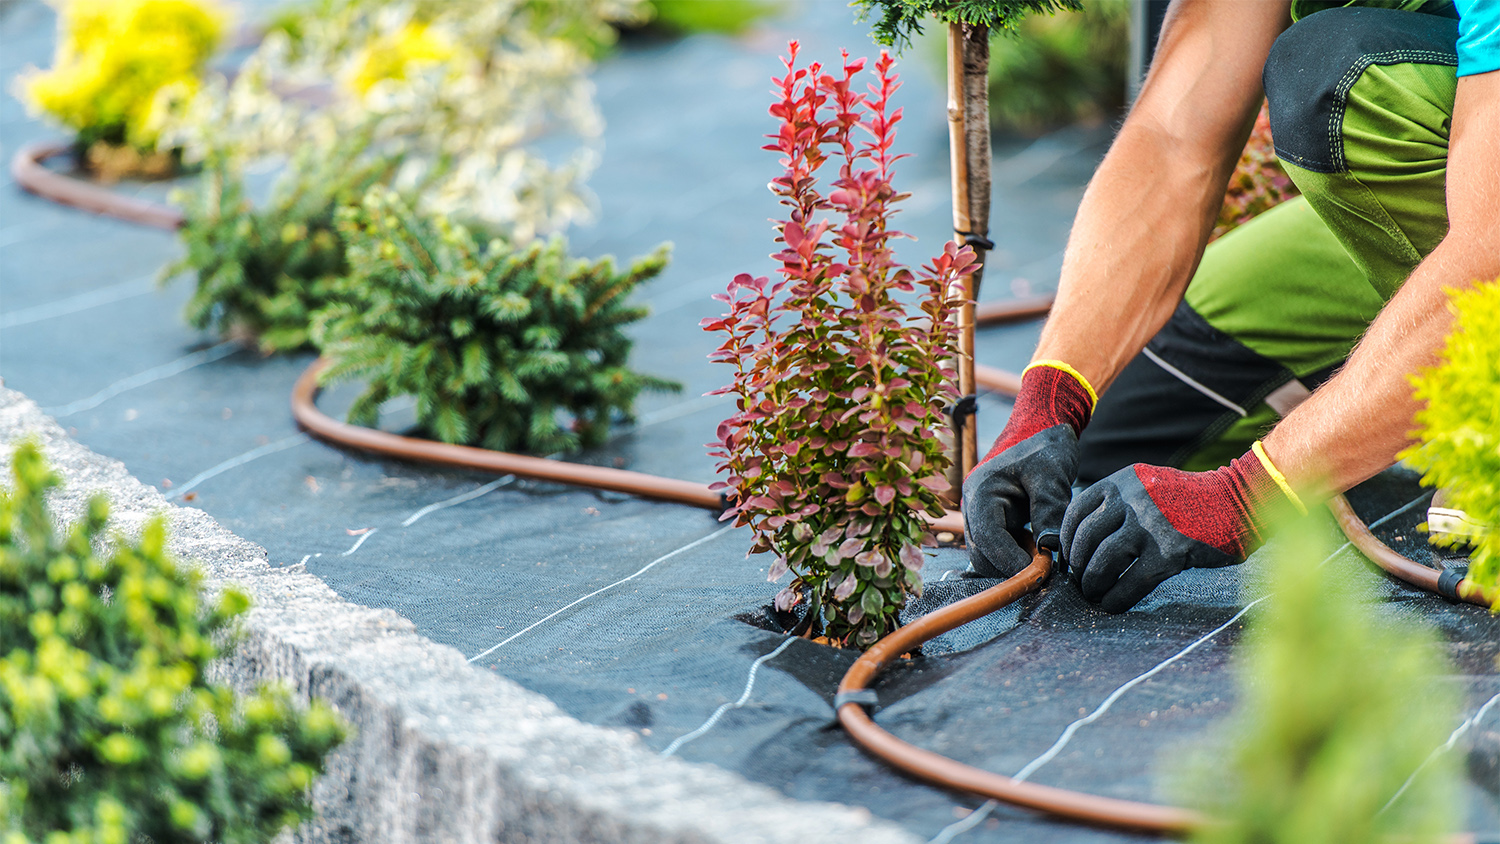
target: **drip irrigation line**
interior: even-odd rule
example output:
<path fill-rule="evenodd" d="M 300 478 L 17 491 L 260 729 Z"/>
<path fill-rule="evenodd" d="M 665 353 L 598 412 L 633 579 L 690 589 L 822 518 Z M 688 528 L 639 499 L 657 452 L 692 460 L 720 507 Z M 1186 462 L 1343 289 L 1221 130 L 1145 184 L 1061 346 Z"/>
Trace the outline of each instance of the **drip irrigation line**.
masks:
<path fill-rule="evenodd" d="M 335 444 L 395 458 L 479 470 L 619 492 L 698 507 L 719 513 L 725 508 L 724 498 L 705 484 L 604 467 L 592 466 L 399 435 L 335 420 L 317 408 L 316 400 L 321 388 L 316 379 L 328 362 L 321 358 L 313 362 L 294 384 L 291 400 L 292 415 L 298 424 L 313 436 Z M 951 511 L 941 518 L 928 520 L 932 531 L 960 535 L 964 529 L 960 514 Z"/>
<path fill-rule="evenodd" d="M 21 309 L 0 315 L 0 329 L 14 328 L 76 313 L 149 293 L 155 288 L 155 276 L 145 276 L 39 305 Z"/>
<path fill-rule="evenodd" d="M 268 455 L 299 446 L 312 440 L 306 433 L 298 433 L 264 445 L 222 462 L 196 475 L 184 484 L 176 488 L 167 496 L 168 500 L 178 499 L 208 480 L 233 469 Z"/>
<path fill-rule="evenodd" d="M 710 731 L 728 710 L 742 708 L 749 700 L 755 684 L 757 673 L 760 667 L 787 649 L 798 637 L 788 634 L 782 643 L 770 652 L 758 658 L 751 664 L 744 689 L 737 701 L 722 703 L 700 727 L 674 740 L 660 755 L 664 757 L 672 756 L 682 746 L 700 737 Z"/>
<path fill-rule="evenodd" d="M 661 563 L 687 551 L 707 543 L 734 529 L 732 525 L 721 528 L 713 533 L 698 539 L 686 545 L 657 558 L 632 574 L 615 582 L 587 594 L 556 610 L 480 653 L 468 659 L 468 663 L 473 663 L 487 656 L 535 628 L 577 605 L 604 592 L 635 579 Z"/>
<path fill-rule="evenodd" d="M 183 212 L 172 207 L 118 193 L 100 185 L 48 169 L 42 162 L 69 152 L 72 146 L 62 142 L 28 144 L 19 149 L 11 160 L 10 171 L 15 182 L 26 191 L 64 205 L 138 224 L 174 231 L 184 224 Z"/>
<path fill-rule="evenodd" d="M 42 412 L 57 419 L 98 407 L 107 401 L 130 390 L 171 377 L 199 366 L 219 360 L 240 350 L 239 341 L 229 340 L 117 381 L 89 397 L 56 407 L 42 408 Z"/>

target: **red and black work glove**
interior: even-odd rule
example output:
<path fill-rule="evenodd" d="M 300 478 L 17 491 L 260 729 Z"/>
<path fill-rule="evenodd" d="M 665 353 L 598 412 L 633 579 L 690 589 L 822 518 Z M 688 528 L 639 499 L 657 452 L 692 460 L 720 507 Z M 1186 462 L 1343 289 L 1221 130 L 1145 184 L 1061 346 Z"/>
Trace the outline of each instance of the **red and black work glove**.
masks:
<path fill-rule="evenodd" d="M 1138 463 L 1121 469 L 1080 493 L 1072 502 L 1062 523 L 1061 553 L 1085 598 L 1109 612 L 1123 612 L 1136 604 L 1162 582 L 1188 568 L 1225 566 L 1241 562 L 1265 541 L 1265 516 L 1290 503 L 1305 514 L 1305 509 L 1257 442 L 1250 451 L 1221 469 L 1196 473 Z"/>
<path fill-rule="evenodd" d="M 1009 577 L 1029 565 L 1030 559 L 1015 537 L 1029 522 L 1038 546 L 1055 551 L 1059 549 L 1059 533 L 1079 464 L 1078 436 L 1091 416 L 1096 400 L 1094 390 L 1071 367 L 1056 361 L 1040 361 L 1026 368 L 1008 424 L 983 460 L 970 472 L 963 485 L 963 507 L 966 539 L 973 570 L 987 577 Z"/>

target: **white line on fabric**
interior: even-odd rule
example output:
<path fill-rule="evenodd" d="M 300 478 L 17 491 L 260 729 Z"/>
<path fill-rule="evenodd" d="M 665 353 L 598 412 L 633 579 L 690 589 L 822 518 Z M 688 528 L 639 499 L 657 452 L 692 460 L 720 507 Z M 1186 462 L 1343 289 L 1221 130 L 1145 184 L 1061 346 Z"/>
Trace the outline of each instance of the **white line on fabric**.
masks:
<path fill-rule="evenodd" d="M 1143 348 L 1142 353 L 1159 366 L 1186 384 L 1214 401 L 1235 412 L 1242 417 L 1248 417 L 1246 410 L 1185 373 L 1163 359 L 1148 348 Z"/>
<path fill-rule="evenodd" d="M 310 560 L 317 557 L 321 557 L 323 553 L 311 553 L 305 555 L 299 563 L 299 565 L 305 565 Z"/>
<path fill-rule="evenodd" d="M 311 441 L 311 437 L 305 433 L 299 433 L 257 448 L 225 461 L 195 476 L 183 485 L 175 489 L 167 498 L 170 500 L 179 498 L 202 483 L 218 475 L 253 461 L 267 455 L 298 446 Z"/>
<path fill-rule="evenodd" d="M 231 340 L 199 351 L 117 381 L 89 397 L 56 408 L 43 408 L 42 412 L 57 419 L 94 408 L 127 391 L 171 377 L 201 365 L 216 361 L 240 350 L 239 342 Z"/>
<path fill-rule="evenodd" d="M 468 662 L 473 663 L 490 654 L 524 634 L 569 609 L 595 596 L 634 579 L 662 562 L 717 538 L 734 529 L 732 524 L 658 558 L 632 574 L 575 600 L 542 618 L 473 657 L 469 658 Z"/>
<path fill-rule="evenodd" d="M 378 532 L 379 528 L 369 528 L 362 534 L 358 538 L 350 548 L 340 555 L 346 557 L 354 553 L 372 536 Z"/>
<path fill-rule="evenodd" d="M 728 710 L 741 708 L 748 702 L 753 690 L 759 667 L 784 651 L 797 637 L 789 635 L 777 648 L 755 660 L 750 667 L 746 684 L 741 696 L 735 702 L 727 702 L 718 707 L 702 725 L 693 731 L 674 740 L 660 755 L 665 758 L 673 755 L 681 746 L 710 731 Z"/>
<path fill-rule="evenodd" d="M 998 805 L 999 801 L 990 799 L 962 819 L 946 827 L 931 839 L 927 844 L 947 844 L 955 837 L 975 827 L 987 817 Z"/>
<path fill-rule="evenodd" d="M 516 480 L 515 475 L 506 475 L 469 491 L 442 501 L 427 505 L 414 513 L 401 523 L 401 527 L 407 527 L 430 513 L 475 499 Z"/>
<path fill-rule="evenodd" d="M 1256 605 L 1269 598 L 1269 594 L 1253 601 L 1220 626 L 1144 673 L 1126 682 L 1109 695 L 1092 713 L 1069 724 L 1061 735 L 1048 750 L 1025 766 L 1011 778 L 1024 781 L 1057 755 L 1066 746 L 1081 727 L 1099 719 L 1125 693 L 1192 651 L 1230 626 Z M 971 818 L 967 818 L 939 832 L 928 844 L 945 844 L 957 835 L 977 824 L 978 820 L 960 829 L 953 829 Z M 1372 530 L 1426 500 L 1428 496 L 1422 495 L 1368 525 Z M 1351 542 L 1345 541 L 1318 565 L 1325 565 L 1351 546 Z M 982 810 L 987 814 L 994 806 L 982 807 L 971 814 L 978 814 Z"/>
<path fill-rule="evenodd" d="M 115 284 L 69 297 L 0 315 L 0 328 L 13 328 L 75 313 L 151 292 L 155 286 L 154 276 L 147 276 Z"/>
<path fill-rule="evenodd" d="M 638 429 L 694 414 L 711 407 L 726 403 L 731 400 L 731 396 L 723 395 L 705 396 L 679 403 L 642 415 L 637 421 L 634 428 Z"/>
<path fill-rule="evenodd" d="M 1433 750 L 1403 783 L 1386 804 L 1377 812 L 1377 816 L 1386 812 L 1405 793 L 1420 774 L 1441 755 L 1452 750 L 1463 735 L 1478 724 L 1495 704 L 1500 701 L 1500 694 L 1496 694 L 1478 709 L 1475 713 L 1460 724 L 1450 735 L 1446 742 Z"/>

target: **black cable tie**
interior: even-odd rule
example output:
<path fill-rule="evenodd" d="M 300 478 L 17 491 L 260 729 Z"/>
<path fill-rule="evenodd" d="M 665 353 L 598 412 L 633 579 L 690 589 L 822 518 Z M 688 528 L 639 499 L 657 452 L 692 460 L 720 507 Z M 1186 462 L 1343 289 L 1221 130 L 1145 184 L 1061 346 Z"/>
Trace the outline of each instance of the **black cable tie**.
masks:
<path fill-rule="evenodd" d="M 1460 583 L 1465 580 L 1468 573 L 1468 567 L 1463 565 L 1456 565 L 1443 570 L 1439 577 L 1437 585 L 1439 594 L 1452 603 L 1457 603 L 1462 599 L 1458 591 Z"/>
<path fill-rule="evenodd" d="M 833 707 L 836 712 L 846 704 L 852 703 L 872 708 L 878 705 L 878 697 L 875 690 L 866 688 L 848 692 L 838 692 L 834 698 Z"/>
<path fill-rule="evenodd" d="M 977 395 L 971 394 L 962 397 L 947 410 L 956 430 L 963 427 L 967 418 L 978 413 Z"/>
<path fill-rule="evenodd" d="M 987 251 L 993 251 L 995 247 L 994 242 L 984 235 L 976 234 L 971 232 L 958 230 L 955 229 L 955 234 L 963 237 L 966 245 Z"/>

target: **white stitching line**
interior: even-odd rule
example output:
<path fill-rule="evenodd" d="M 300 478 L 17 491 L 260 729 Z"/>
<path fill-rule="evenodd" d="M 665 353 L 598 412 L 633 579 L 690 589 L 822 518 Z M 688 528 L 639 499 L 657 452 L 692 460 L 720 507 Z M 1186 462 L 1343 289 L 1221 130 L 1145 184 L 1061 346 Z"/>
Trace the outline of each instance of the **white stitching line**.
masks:
<path fill-rule="evenodd" d="M 236 340 L 229 340 L 124 378 L 87 397 L 58 407 L 42 408 L 42 412 L 58 419 L 83 411 L 93 409 L 126 392 L 182 373 L 199 366 L 220 360 L 240 350 L 240 343 Z"/>
<path fill-rule="evenodd" d="M 1343 137 L 1341 126 L 1349 92 L 1362 74 L 1372 66 L 1378 64 L 1392 64 L 1402 60 L 1428 60 L 1427 63 L 1448 66 L 1457 66 L 1456 55 L 1424 50 L 1398 50 L 1361 56 L 1340 79 L 1334 90 L 1334 107 L 1330 112 L 1328 132 L 1330 147 L 1330 154 L 1336 168 L 1342 170 L 1346 168 L 1343 151 Z"/>
<path fill-rule="evenodd" d="M 79 312 L 148 293 L 156 287 L 154 275 L 130 280 L 50 302 L 14 311 L 0 315 L 0 328 L 13 328 Z"/>
<path fill-rule="evenodd" d="M 1461 736 L 1475 726 L 1500 699 L 1500 694 L 1496 694 L 1478 709 L 1475 713 L 1460 724 L 1450 735 L 1447 741 L 1433 750 L 1405 781 L 1385 805 L 1377 812 L 1377 816 L 1385 812 L 1404 794 L 1419 775 L 1436 759 L 1443 754 L 1452 750 Z"/>
<path fill-rule="evenodd" d="M 311 441 L 311 437 L 305 433 L 299 433 L 251 450 L 240 455 L 222 462 L 198 474 L 167 496 L 168 500 L 177 499 L 203 482 L 227 471 L 270 454 L 298 446 Z"/>
<path fill-rule="evenodd" d="M 1151 669 L 1119 687 L 1092 713 L 1071 723 L 1051 748 L 1019 771 L 1012 779 L 1024 780 L 1057 755 L 1083 724 L 1097 720 L 1126 691 L 1200 645 L 1232 624 L 1254 606 L 1270 597 L 1269 593 L 1249 604 L 1227 622 Z M 928 844 L 946 844 L 957 835 L 974 827 L 999 804 L 991 799 L 963 819 L 941 830 Z M 1369 524 L 1368 528 L 1373 529 L 1407 511 L 1428 498 L 1424 494 Z M 1351 546 L 1353 542 L 1345 541 L 1318 565 L 1325 565 Z"/>
<path fill-rule="evenodd" d="M 1249 416 L 1246 410 L 1185 373 L 1169 363 L 1148 348 L 1143 348 L 1142 352 L 1147 358 L 1197 391 L 1236 413 L 1243 418 Z"/>
<path fill-rule="evenodd" d="M 728 525 L 711 534 L 668 553 L 654 560 L 631 575 L 594 591 L 565 605 L 484 651 L 466 660 L 471 664 L 490 654 L 524 634 L 569 609 L 595 596 L 634 579 L 664 561 L 721 536 L 734 529 L 734 525 Z"/>
<path fill-rule="evenodd" d="M 674 740 L 660 755 L 665 758 L 673 755 L 681 746 L 697 738 L 711 730 L 725 712 L 732 708 L 737 709 L 743 707 L 750 698 L 760 666 L 784 651 L 797 637 L 789 635 L 778 647 L 754 661 L 750 668 L 745 687 L 739 699 L 720 705 L 702 725 L 693 731 Z"/>

